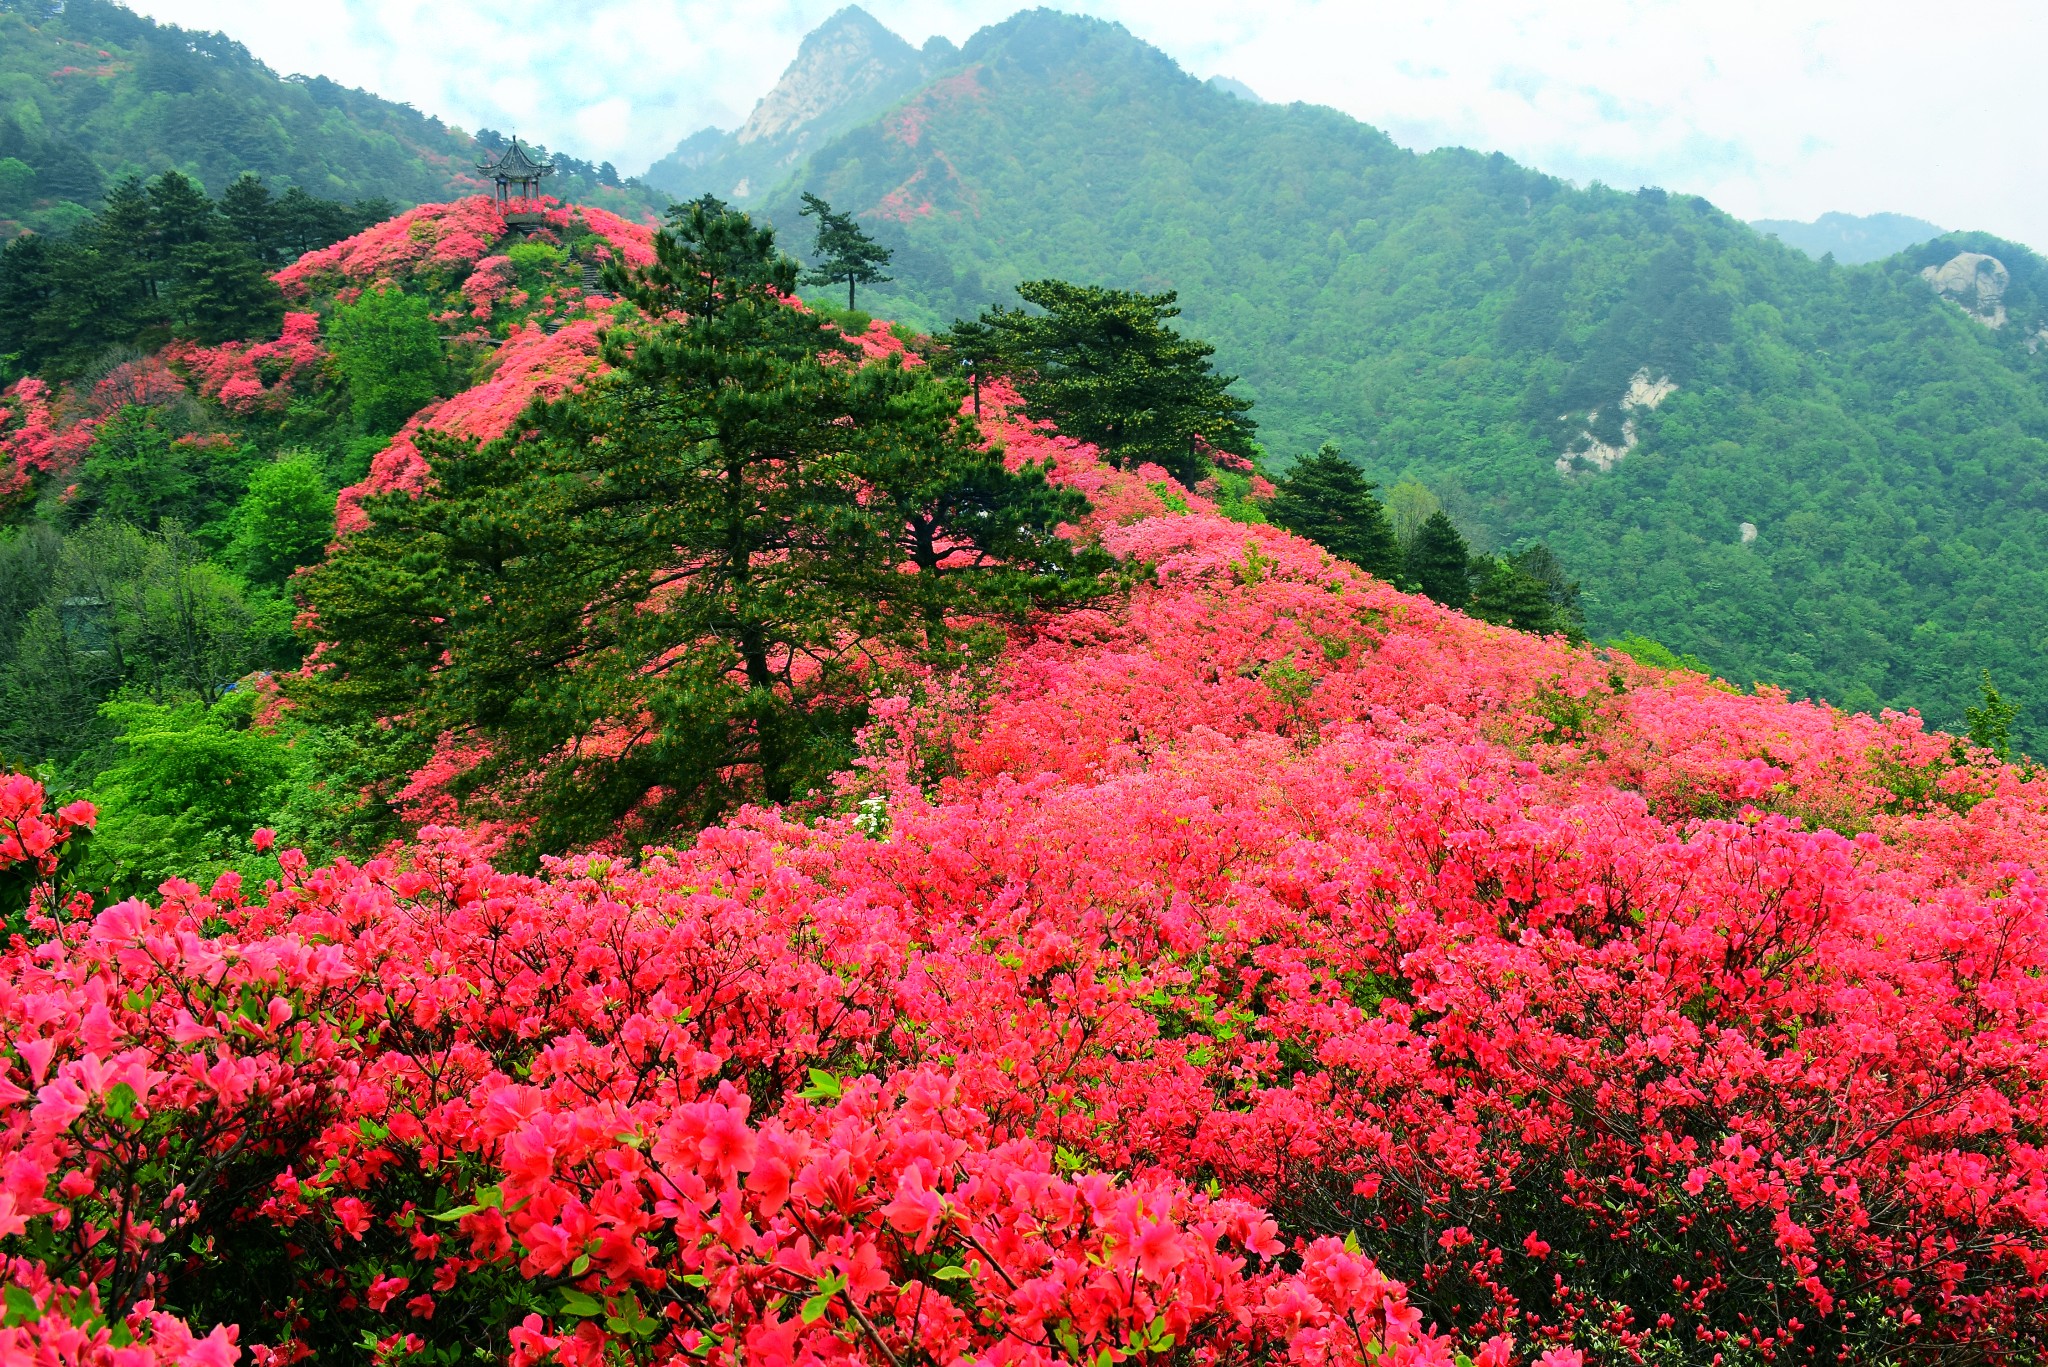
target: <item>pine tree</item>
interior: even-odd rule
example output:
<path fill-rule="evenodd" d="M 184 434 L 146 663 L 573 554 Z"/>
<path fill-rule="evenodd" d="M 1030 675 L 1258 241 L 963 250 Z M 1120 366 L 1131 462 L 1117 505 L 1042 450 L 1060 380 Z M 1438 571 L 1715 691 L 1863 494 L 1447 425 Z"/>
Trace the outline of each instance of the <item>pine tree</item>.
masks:
<path fill-rule="evenodd" d="M 1299 458 L 1266 507 L 1266 516 L 1274 523 L 1320 544 L 1329 552 L 1388 582 L 1397 579 L 1402 569 L 1402 558 L 1383 506 L 1375 494 L 1376 485 L 1365 480 L 1355 465 L 1343 458 L 1336 444 L 1325 442 L 1315 454 Z"/>
<path fill-rule="evenodd" d="M 229 185 L 222 195 L 219 208 L 235 239 L 266 263 L 277 264 L 281 255 L 280 228 L 276 201 L 260 176 L 245 172 Z"/>
<path fill-rule="evenodd" d="M 991 376 L 1008 373 L 1010 369 L 1005 349 L 1012 327 L 1007 315 L 1017 312 L 996 306 L 977 319 L 956 319 L 952 326 L 937 333 L 932 337 L 931 360 L 947 363 L 965 375 L 971 388 L 974 409 L 977 419 L 981 414 L 981 392 L 983 381 Z"/>
<path fill-rule="evenodd" d="M 869 362 L 829 321 L 784 302 L 795 267 L 746 216 L 686 205 L 657 239 L 653 267 L 613 273 L 620 293 L 648 304 L 657 322 L 608 335 L 605 372 L 577 393 L 529 413 L 518 434 L 481 447 L 428 433 L 420 441 L 433 473 L 428 495 L 368 500 L 369 525 L 304 581 L 334 668 L 299 689 L 310 716 L 364 729 L 397 718 L 420 750 L 445 732 L 484 743 L 489 755 L 467 779 L 485 801 L 493 784 L 510 783 L 539 848 L 557 848 L 613 830 L 626 815 L 650 833 L 703 821 L 742 799 L 791 800 L 845 764 L 872 670 L 927 650 L 943 656 L 954 616 L 1019 610 L 1087 595 L 1102 566 L 1048 539 L 1081 505 L 1029 475 L 1008 480 L 960 411 L 961 391 L 924 368 Z"/>
<path fill-rule="evenodd" d="M 56 285 L 52 241 L 42 234 L 26 233 L 0 247 L 0 381 L 40 369 L 48 359 L 50 345 L 42 329 L 42 313 L 52 303 Z"/>
<path fill-rule="evenodd" d="M 1560 561 L 1547 547 L 1539 543 L 1509 557 L 1481 556 L 1472 561 L 1473 586 L 1469 612 L 1483 620 L 1538 634 L 1563 634 L 1573 640 L 1583 639 L 1583 619 L 1579 605 L 1579 585 L 1567 577 Z"/>
<path fill-rule="evenodd" d="M 1019 295 L 1044 311 L 1040 314 L 998 309 L 983 312 L 980 319 L 1000 340 L 1000 353 L 1016 378 L 1030 416 L 1054 420 L 1065 434 L 1097 444 L 1112 463 L 1127 465 L 1151 461 L 1190 483 L 1202 473 L 1201 441 L 1225 450 L 1245 448 L 1256 428 L 1246 415 L 1252 404 L 1227 392 L 1236 378 L 1213 373 L 1211 345 L 1181 336 L 1166 324 L 1179 313 L 1174 292 L 1152 295 L 1039 279 L 1018 286 Z"/>
<path fill-rule="evenodd" d="M 174 327 L 177 334 L 209 345 L 237 338 L 272 337 L 283 323 L 284 303 L 280 290 L 251 251 L 238 241 L 208 240 L 181 246 L 172 254 L 175 277 L 173 304 Z"/>
<path fill-rule="evenodd" d="M 852 215 L 834 211 L 827 202 L 806 191 L 800 216 L 816 218 L 817 224 L 813 252 L 817 264 L 805 275 L 805 283 L 820 284 L 845 283 L 848 291 L 848 311 L 855 309 L 855 285 L 885 283 L 893 278 L 880 273 L 894 254 L 870 238 Z"/>
<path fill-rule="evenodd" d="M 648 270 L 630 270 L 620 262 L 609 263 L 604 272 L 605 287 L 657 318 L 679 311 L 693 317 L 714 317 L 730 303 L 766 290 L 786 295 L 795 289 L 799 267 L 775 248 L 773 227 L 753 224 L 749 217 L 708 194 L 688 203 L 671 205 L 666 229 L 655 236 L 655 264 Z"/>
<path fill-rule="evenodd" d="M 1447 515 L 1439 509 L 1424 522 L 1407 551 L 1404 568 L 1406 577 L 1431 599 L 1451 607 L 1464 609 L 1472 598 L 1471 556 L 1467 544 Z"/>
<path fill-rule="evenodd" d="M 156 260 L 167 267 L 174 259 L 178 249 L 214 239 L 224 226 L 217 209 L 202 187 L 178 171 L 166 171 L 149 184 L 148 194 L 154 238 L 157 245 Z M 169 271 L 164 271 L 158 278 L 167 278 Z"/>

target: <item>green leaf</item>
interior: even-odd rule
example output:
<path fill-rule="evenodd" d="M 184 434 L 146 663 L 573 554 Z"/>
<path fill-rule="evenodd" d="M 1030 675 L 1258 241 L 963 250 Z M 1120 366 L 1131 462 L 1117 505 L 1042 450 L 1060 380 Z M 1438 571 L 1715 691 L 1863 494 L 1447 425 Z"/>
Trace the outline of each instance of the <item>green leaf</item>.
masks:
<path fill-rule="evenodd" d="M 586 1293 L 572 1288 L 564 1288 L 562 1295 L 562 1313 L 580 1317 L 591 1317 L 601 1314 L 603 1308 L 597 1300 Z"/>
<path fill-rule="evenodd" d="M 429 1218 L 437 1222 L 450 1223 L 481 1211 L 485 1207 L 478 1205 L 472 1204 L 454 1208 L 448 1211 L 431 1214 Z"/>
<path fill-rule="evenodd" d="M 480 1206 L 492 1208 L 502 1207 L 503 1197 L 501 1188 L 494 1186 L 481 1188 L 477 1193 L 477 1200 Z"/>
<path fill-rule="evenodd" d="M 1344 1241 L 1344 1246 L 1347 1251 L 1355 1254 L 1361 1252 L 1361 1246 L 1356 1231 L 1347 1231 Z"/>
<path fill-rule="evenodd" d="M 967 1280 L 971 1275 L 965 1267 L 948 1266 L 937 1269 L 934 1275 L 936 1279 L 943 1281 Z"/>
<path fill-rule="evenodd" d="M 587 1272 L 591 1261 L 589 1254 L 581 1254 L 571 1263 L 570 1272 L 572 1276 L 582 1276 Z"/>
<path fill-rule="evenodd" d="M 138 1098 L 132 1086 L 126 1083 L 117 1083 L 106 1093 L 105 1106 L 107 1114 L 111 1117 L 126 1124 L 133 1119 Z"/>
<path fill-rule="evenodd" d="M 825 1291 L 813 1295 L 803 1302 L 800 1312 L 801 1319 L 806 1324 L 814 1323 L 825 1314 L 836 1293 Z"/>
<path fill-rule="evenodd" d="M 4 1320 L 5 1327 L 14 1327 L 35 1321 L 41 1314 L 33 1295 L 22 1287 L 10 1285 L 4 1288 L 5 1313 Z"/>
<path fill-rule="evenodd" d="M 809 1071 L 810 1085 L 802 1090 L 799 1095 L 806 1099 L 815 1100 L 837 1100 L 843 1095 L 843 1086 L 841 1080 L 833 1074 L 822 1069 L 812 1067 Z"/>

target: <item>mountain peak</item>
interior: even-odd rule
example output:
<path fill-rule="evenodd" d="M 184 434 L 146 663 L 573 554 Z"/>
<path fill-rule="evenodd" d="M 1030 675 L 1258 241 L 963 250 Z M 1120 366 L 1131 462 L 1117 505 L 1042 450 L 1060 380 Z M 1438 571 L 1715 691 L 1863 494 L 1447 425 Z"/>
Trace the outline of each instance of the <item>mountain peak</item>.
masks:
<path fill-rule="evenodd" d="M 700 129 L 647 171 L 647 182 L 681 199 L 705 192 L 744 202 L 758 195 L 782 177 L 793 164 L 827 140 L 903 98 L 938 69 L 957 63 L 959 51 L 942 36 L 928 41 L 921 52 L 856 4 L 834 12 L 802 39 L 794 59 L 734 134 Z"/>
<path fill-rule="evenodd" d="M 796 56 L 775 86 L 763 97 L 735 137 L 739 145 L 786 138 L 843 108 L 863 104 L 879 91 L 894 90 L 920 74 L 919 51 L 858 6 L 848 6 L 833 14 L 803 39 Z"/>

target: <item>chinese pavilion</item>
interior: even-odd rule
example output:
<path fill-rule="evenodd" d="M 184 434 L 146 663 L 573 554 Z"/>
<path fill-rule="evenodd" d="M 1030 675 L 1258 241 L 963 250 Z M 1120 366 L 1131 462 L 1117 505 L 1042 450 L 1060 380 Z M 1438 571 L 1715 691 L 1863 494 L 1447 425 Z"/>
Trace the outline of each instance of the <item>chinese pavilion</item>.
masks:
<path fill-rule="evenodd" d="M 555 171 L 552 160 L 535 156 L 522 145 L 515 135 L 504 151 L 493 160 L 476 163 L 477 172 L 494 183 L 497 207 L 510 219 L 516 215 L 541 213 L 539 185 L 542 179 Z"/>

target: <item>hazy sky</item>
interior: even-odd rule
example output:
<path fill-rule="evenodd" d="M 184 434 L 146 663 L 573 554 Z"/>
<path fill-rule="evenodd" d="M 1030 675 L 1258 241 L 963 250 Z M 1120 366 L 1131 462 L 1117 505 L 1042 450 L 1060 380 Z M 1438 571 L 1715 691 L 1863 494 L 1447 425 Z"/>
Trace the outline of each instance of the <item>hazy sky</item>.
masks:
<path fill-rule="evenodd" d="M 1825 210 L 1901 212 L 2048 246 L 2048 181 L 2042 163 L 2048 4 L 1981 0 L 1958 9 L 1901 0 L 1343 0 L 1067 0 L 1063 7 L 1119 21 L 1199 75 L 1230 74 L 1270 100 L 1327 103 L 1386 130 L 1410 147 L 1468 144 L 1571 178 L 1703 193 L 1738 216 L 1810 218 Z M 734 126 L 789 62 L 802 35 L 839 6 L 836 0 L 304 0 L 129 0 L 161 20 L 230 33 L 279 71 L 317 73 L 403 101 L 465 127 L 496 126 L 635 173 L 700 125 Z M 1016 0 L 871 0 L 869 11 L 915 44 L 939 32 L 957 41 L 1020 7 Z"/>

